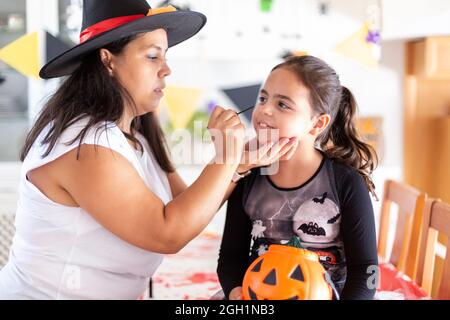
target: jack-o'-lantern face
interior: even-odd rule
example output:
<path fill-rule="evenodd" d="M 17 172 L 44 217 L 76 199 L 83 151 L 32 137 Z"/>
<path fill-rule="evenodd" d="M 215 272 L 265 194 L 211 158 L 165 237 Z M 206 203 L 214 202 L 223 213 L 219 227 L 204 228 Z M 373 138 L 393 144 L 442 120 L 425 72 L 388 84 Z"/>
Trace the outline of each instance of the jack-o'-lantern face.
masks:
<path fill-rule="evenodd" d="M 327 281 L 325 276 L 326 272 L 320 263 L 317 255 L 311 251 L 283 245 L 270 245 L 268 252 L 256 259 L 249 267 L 245 275 L 243 283 L 243 296 L 245 300 L 332 300 L 332 290 Z"/>

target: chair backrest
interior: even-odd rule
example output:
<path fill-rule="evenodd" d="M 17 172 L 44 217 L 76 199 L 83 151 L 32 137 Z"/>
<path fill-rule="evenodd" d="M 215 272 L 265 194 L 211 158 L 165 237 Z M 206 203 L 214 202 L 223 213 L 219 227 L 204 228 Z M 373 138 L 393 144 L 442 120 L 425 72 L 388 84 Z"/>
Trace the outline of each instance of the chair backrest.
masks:
<path fill-rule="evenodd" d="M 450 204 L 444 203 L 437 199 L 428 199 L 425 206 L 423 218 L 422 233 L 422 238 L 420 248 L 418 271 L 417 282 L 428 294 L 434 298 L 441 299 L 450 299 L 450 255 L 449 250 L 450 244 L 448 240 L 450 239 Z M 447 237 L 446 251 L 443 269 L 438 286 L 437 294 L 433 295 L 432 287 L 436 272 L 435 266 L 436 258 L 436 251 L 438 244 L 438 238 L 439 232 Z"/>
<path fill-rule="evenodd" d="M 385 180 L 384 191 L 381 209 L 380 226 L 378 237 L 378 254 L 383 261 L 392 263 L 400 271 L 408 275 L 411 279 L 415 280 L 417 269 L 419 248 L 423 210 L 427 196 L 426 194 L 408 185 L 390 180 Z M 390 222 L 391 212 L 391 204 L 394 203 L 398 206 L 398 216 L 394 236 L 395 236 L 391 254 L 389 260 L 387 258 L 387 252 L 388 236 L 392 227 Z"/>

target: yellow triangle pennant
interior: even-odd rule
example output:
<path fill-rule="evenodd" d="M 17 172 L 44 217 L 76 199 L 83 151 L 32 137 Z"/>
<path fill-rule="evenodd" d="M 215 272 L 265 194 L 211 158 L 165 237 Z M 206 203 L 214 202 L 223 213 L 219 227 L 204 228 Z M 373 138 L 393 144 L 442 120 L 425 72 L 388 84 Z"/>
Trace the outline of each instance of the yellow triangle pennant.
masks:
<path fill-rule="evenodd" d="M 26 76 L 39 78 L 39 68 L 40 62 L 39 55 L 38 32 L 34 32 L 21 37 L 0 50 L 0 59 L 2 60 L 12 67 Z"/>
<path fill-rule="evenodd" d="M 202 92 L 202 90 L 196 88 L 192 88 L 172 86 L 169 86 L 164 90 L 165 96 L 164 102 L 167 106 L 168 113 L 174 129 L 186 128 L 187 125 L 195 112 L 197 108 L 197 103 L 200 96 Z"/>
<path fill-rule="evenodd" d="M 357 61 L 368 67 L 373 68 L 378 67 L 378 63 L 375 52 L 374 44 L 365 41 L 369 31 L 368 25 L 364 24 L 359 30 L 347 39 L 342 42 L 336 46 L 335 51 L 349 58 Z"/>

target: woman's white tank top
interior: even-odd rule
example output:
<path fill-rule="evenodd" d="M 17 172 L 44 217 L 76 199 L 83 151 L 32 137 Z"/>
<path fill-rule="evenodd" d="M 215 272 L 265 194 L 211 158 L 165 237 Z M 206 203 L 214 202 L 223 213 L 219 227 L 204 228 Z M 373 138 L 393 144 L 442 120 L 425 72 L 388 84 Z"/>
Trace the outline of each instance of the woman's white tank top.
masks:
<path fill-rule="evenodd" d="M 10 253 L 9 263 L 0 271 L 0 299 L 136 299 L 145 291 L 148 278 L 151 277 L 162 261 L 162 255 L 141 249 L 120 239 L 95 221 L 89 213 L 78 207 L 70 207 L 52 201 L 27 179 L 27 173 L 54 160 L 77 147 L 79 141 L 69 144 L 85 126 L 88 118 L 78 121 L 65 130 L 50 154 L 42 158 L 47 146 L 40 144 L 50 127 L 42 131 L 24 161 L 21 172 L 18 204 L 15 223 L 16 231 Z M 142 135 L 137 136 L 145 150 L 142 155 L 129 144 L 125 136 L 113 122 L 98 124 L 86 134 L 83 144 L 94 144 L 111 149 L 128 159 L 149 188 L 166 204 L 172 199 L 171 189 L 165 172 L 160 168 L 151 150 Z M 127 189 L 133 186 L 122 186 Z"/>

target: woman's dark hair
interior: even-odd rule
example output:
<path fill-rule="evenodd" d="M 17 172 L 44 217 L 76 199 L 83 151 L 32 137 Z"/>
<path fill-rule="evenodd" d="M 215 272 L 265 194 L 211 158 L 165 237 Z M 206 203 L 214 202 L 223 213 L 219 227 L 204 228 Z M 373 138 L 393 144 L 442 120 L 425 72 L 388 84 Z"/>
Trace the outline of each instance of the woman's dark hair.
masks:
<path fill-rule="evenodd" d="M 310 102 L 314 115 L 329 114 L 331 117 L 331 122 L 327 129 L 318 136 L 316 140 L 317 145 L 327 156 L 352 167 L 360 173 L 364 179 L 368 189 L 376 199 L 375 188 L 371 175 L 378 163 L 378 159 L 374 148 L 360 139 L 356 130 L 354 121 L 357 108 L 357 104 L 353 95 L 349 89 L 341 85 L 339 78 L 335 71 L 330 66 L 320 59 L 312 56 L 302 56 L 298 57 L 290 57 L 284 62 L 276 66 L 272 71 L 277 69 L 282 68 L 292 71 L 308 89 Z"/>
<path fill-rule="evenodd" d="M 74 73 L 65 80 L 44 106 L 31 130 L 28 134 L 19 159 L 24 160 L 38 136 L 46 126 L 51 125 L 41 144 L 49 144 L 42 157 L 47 156 L 51 151 L 64 130 L 77 121 L 84 118 L 90 119 L 87 124 L 73 140 L 67 143 L 71 144 L 79 140 L 77 159 L 78 159 L 82 142 L 89 129 L 100 123 L 105 125 L 97 129 L 107 130 L 107 122 L 117 122 L 123 114 L 126 101 L 135 108 L 135 104 L 129 93 L 115 78 L 110 76 L 100 57 L 100 48 L 84 57 L 81 64 Z M 147 114 L 135 117 L 131 124 L 131 133 L 138 132 L 143 135 L 151 148 L 158 163 L 165 172 L 173 172 L 174 168 L 170 160 L 166 141 L 158 120 L 154 113 Z M 120 54 L 126 45 L 140 35 L 134 35 L 119 40 L 103 47 L 116 55 Z M 139 146 L 142 151 L 144 146 L 132 135 L 124 132 L 125 136 Z"/>

